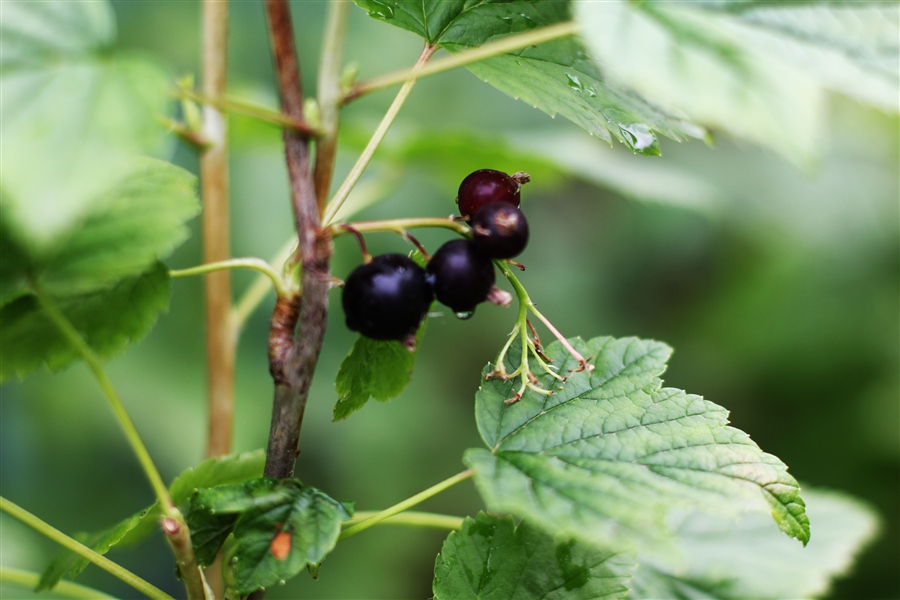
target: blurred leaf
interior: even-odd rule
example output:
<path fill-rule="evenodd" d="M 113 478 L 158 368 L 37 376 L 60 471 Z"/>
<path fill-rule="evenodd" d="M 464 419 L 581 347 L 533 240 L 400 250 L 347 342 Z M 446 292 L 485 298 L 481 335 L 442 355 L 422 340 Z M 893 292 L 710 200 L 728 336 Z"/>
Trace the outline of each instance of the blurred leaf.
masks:
<path fill-rule="evenodd" d="M 559 113 L 601 139 L 611 141 L 613 137 L 642 154 L 659 154 L 656 132 L 680 141 L 686 137 L 705 138 L 705 131 L 682 118 L 663 111 L 630 91 L 608 85 L 576 39 L 568 38 L 553 41 L 467 65 L 475 75 L 507 94 L 528 103 L 552 116 Z M 475 47 L 506 36 L 570 20 L 569 5 L 565 2 L 479 2 L 429 0 L 420 4 L 401 1 L 357 0 L 357 4 L 366 9 L 372 17 L 411 31 L 453 52 Z"/>
<path fill-rule="evenodd" d="M 187 171 L 166 162 L 145 158 L 134 163 L 134 168 L 104 199 L 89 210 L 79 228 L 61 241 L 56 250 L 42 259 L 33 258 L 37 253 L 35 247 L 24 244 L 19 252 L 32 255 L 32 261 L 12 264 L 1 258 L 3 278 L 10 278 L 15 275 L 22 279 L 27 275 L 37 276 L 46 290 L 58 295 L 88 292 L 111 285 L 125 277 L 141 273 L 163 258 L 188 237 L 188 230 L 184 223 L 200 211 L 196 190 L 196 177 Z"/>
<path fill-rule="evenodd" d="M 828 592 L 831 579 L 847 573 L 855 557 L 873 538 L 877 530 L 878 519 L 871 509 L 857 500 L 835 492 L 804 489 L 809 514 L 816 524 L 816 534 L 806 548 L 800 548 L 772 530 L 766 513 L 755 512 L 733 519 L 696 512 L 686 512 L 676 515 L 674 527 L 681 552 L 680 560 L 667 564 L 642 557 L 631 586 L 631 598 L 681 598 L 694 597 L 730 599 L 759 598 L 802 598 L 821 597 Z"/>
<path fill-rule="evenodd" d="M 386 341 L 376 340 L 360 335 L 355 342 L 350 352 L 342 363 L 336 377 L 335 388 L 339 397 L 333 411 L 333 420 L 337 421 L 345 419 L 351 414 L 364 406 L 370 397 L 381 402 L 387 401 L 400 395 L 409 382 L 418 352 L 410 352 L 397 341 Z M 423 322 L 416 334 L 417 349 L 421 343 L 425 327 Z"/>
<path fill-rule="evenodd" d="M 899 112 L 897 99 L 900 92 L 900 8 L 896 3 L 879 3 L 865 2 L 843 3 L 824 2 L 773 6 L 769 3 L 743 3 L 739 8 L 717 2 L 706 8 L 734 13 L 734 18 L 723 23 L 734 36 L 813 75 L 825 87 L 894 113 Z"/>
<path fill-rule="evenodd" d="M 135 155 L 159 152 L 165 131 L 157 117 L 166 113 L 168 78 L 158 66 L 142 59 L 121 57 L 113 61 L 109 55 L 114 29 L 112 11 L 108 2 L 19 2 L 5 6 L 0 28 L 0 97 L 3 107 L 0 123 L 4 139 L 0 154 L 4 166 L 0 181 L 0 205 L 6 222 L 21 243 L 39 254 L 50 250 L 58 237 L 77 227 L 90 208 L 105 199 L 105 193 L 130 169 Z"/>
<path fill-rule="evenodd" d="M 64 575 L 71 579 L 79 574 L 90 564 L 89 560 L 70 551 L 65 550 L 58 554 L 42 574 L 36 591 L 51 590 L 56 586 Z M 89 537 L 81 542 L 103 556 L 110 550 L 109 549 L 121 541 L 140 521 L 145 513 L 137 513 L 101 533 Z"/>
<path fill-rule="evenodd" d="M 352 510 L 346 505 L 335 500 L 313 487 L 304 487 L 297 479 L 260 478 L 239 485 L 202 489 L 192 497 L 188 517 L 189 522 L 200 526 L 201 554 L 205 560 L 210 560 L 224 541 L 230 533 L 234 533 L 234 545 L 229 554 L 228 564 L 233 587 L 243 593 L 265 588 L 293 577 L 308 565 L 320 563 L 336 544 L 342 521 L 350 519 Z"/>
<path fill-rule="evenodd" d="M 558 540 L 525 522 L 515 526 L 512 517 L 499 517 L 479 513 L 474 519 L 466 518 L 460 531 L 451 533 L 445 541 L 436 561 L 433 592 L 437 600 L 466 599 L 552 599 L 623 598 L 628 593 L 627 583 L 634 565 L 630 557 L 617 553 L 585 546 L 574 540 Z"/>
<path fill-rule="evenodd" d="M 101 359 L 108 359 L 129 344 L 143 337 L 152 327 L 161 311 L 167 310 L 170 291 L 168 269 L 158 262 L 150 271 L 137 277 L 124 279 L 110 289 L 52 298 L 62 312 Z M 45 364 L 52 370 L 59 370 L 79 358 L 79 354 L 46 316 L 33 295 L 25 295 L 0 308 L 0 382 L 12 377 L 22 378 Z"/>
<path fill-rule="evenodd" d="M 582 34 L 607 75 L 612 79 L 635 89 L 650 99 L 663 99 L 674 108 L 683 110 L 693 119 L 767 146 L 798 163 L 807 164 L 817 155 L 824 100 L 822 92 L 812 75 L 797 69 L 748 40 L 737 36 L 729 22 L 733 17 L 713 13 L 681 3 L 574 3 L 577 16 L 582 25 Z"/>
<path fill-rule="evenodd" d="M 548 397 L 528 390 L 519 402 L 507 406 L 503 401 L 515 393 L 516 380 L 485 379 L 476 397 L 476 416 L 480 433 L 491 450 L 469 449 L 464 461 L 475 470 L 475 482 L 490 511 L 514 513 L 552 531 L 611 545 L 631 541 L 657 544 L 671 539 L 665 521 L 672 508 L 684 506 L 731 513 L 762 507 L 764 497 L 780 529 L 805 544 L 809 538 L 809 525 L 797 484 L 780 460 L 761 451 L 744 432 L 727 426 L 727 410 L 677 389 L 663 388 L 659 377 L 672 350 L 662 343 L 634 338 L 614 339 L 570 340 L 581 354 L 592 358 L 593 372 L 572 372 L 563 386 L 547 374 L 538 377 L 542 386 L 555 392 Z M 557 341 L 546 348 L 546 353 L 563 374 L 579 365 Z M 516 343 L 508 355 L 510 373 L 518 363 L 520 348 Z M 494 366 L 488 365 L 483 373 L 490 373 Z M 535 363 L 535 373 L 543 373 Z"/>

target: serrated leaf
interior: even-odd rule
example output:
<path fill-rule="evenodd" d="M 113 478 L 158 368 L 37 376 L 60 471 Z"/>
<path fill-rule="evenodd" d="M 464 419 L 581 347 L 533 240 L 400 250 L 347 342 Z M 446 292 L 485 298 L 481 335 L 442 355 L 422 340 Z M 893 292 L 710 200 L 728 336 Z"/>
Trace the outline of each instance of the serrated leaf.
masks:
<path fill-rule="evenodd" d="M 64 575 L 71 579 L 82 572 L 91 562 L 87 559 L 67 550 L 65 550 L 56 556 L 41 576 L 36 591 L 53 589 L 59 582 Z M 115 545 L 119 543 L 140 521 L 143 517 L 144 513 L 137 513 L 106 530 L 94 535 L 83 534 L 75 537 L 99 554 L 104 555 Z"/>
<path fill-rule="evenodd" d="M 817 154 L 824 99 L 821 89 L 810 74 L 794 68 L 734 33 L 734 17 L 714 13 L 683 3 L 575 3 L 575 11 L 588 46 L 610 79 L 633 88 L 648 98 L 664 101 L 668 106 L 685 111 L 690 118 L 764 145 L 801 164 L 808 164 Z"/>
<path fill-rule="evenodd" d="M 480 513 L 474 518 L 466 518 L 460 531 L 450 533 L 436 560 L 433 590 L 436 600 L 479 599 L 505 600 L 513 598 L 517 600 L 623 598 L 628 592 L 627 584 L 635 564 L 629 555 L 584 545 L 572 539 L 557 539 L 524 521 L 517 526 L 509 515 L 503 518 Z"/>
<path fill-rule="evenodd" d="M 592 357 L 593 372 L 571 372 L 563 386 L 531 362 L 540 384 L 554 393 L 548 397 L 528 390 L 519 402 L 507 406 L 503 401 L 514 395 L 517 381 L 486 379 L 476 396 L 476 414 L 479 430 L 490 450 L 469 449 L 464 461 L 475 470 L 475 482 L 490 511 L 514 513 L 550 530 L 593 542 L 655 544 L 670 538 L 666 528 L 667 516 L 676 505 L 728 513 L 759 509 L 767 503 L 780 529 L 805 544 L 809 538 L 809 524 L 797 484 L 780 460 L 761 451 L 746 434 L 727 425 L 727 410 L 701 398 L 673 388 L 662 388 L 660 377 L 671 349 L 653 340 L 603 338 L 569 340 L 583 356 Z M 557 341 L 546 348 L 546 353 L 563 374 L 579 366 Z M 508 370 L 512 373 L 519 359 L 520 346 L 516 343 L 508 354 Z M 493 365 L 486 366 L 485 376 L 493 370 Z"/>
<path fill-rule="evenodd" d="M 370 398 L 384 402 L 396 397 L 404 390 L 410 380 L 418 350 L 410 352 L 397 341 L 383 341 L 359 336 L 341 366 L 336 377 L 335 388 L 339 397 L 333 411 L 333 417 L 335 421 L 346 419 L 349 415 L 363 407 Z M 424 322 L 416 333 L 417 349 L 421 342 L 425 327 Z"/>
<path fill-rule="evenodd" d="M 560 114 L 606 142 L 617 139 L 641 154 L 659 154 L 657 132 L 678 140 L 688 137 L 705 139 L 705 132 L 679 115 L 662 110 L 629 90 L 609 84 L 586 55 L 580 41 L 574 38 L 565 38 L 483 60 L 466 66 L 474 74 L 510 96 L 528 103 L 552 116 Z M 508 2 L 427 0 L 419 4 L 400 0 L 357 0 L 357 4 L 366 9 L 372 17 L 411 31 L 452 52 L 473 48 L 506 36 L 566 21 L 571 18 L 568 2 L 540 1 L 518 1 Z"/>
<path fill-rule="evenodd" d="M 0 154 L 4 167 L 0 179 L 0 208 L 20 243 L 39 253 L 51 250 L 59 237 L 77 227 L 86 213 L 130 169 L 135 155 L 159 152 L 166 132 L 158 117 L 166 112 L 168 79 L 163 70 L 144 59 L 124 57 L 111 60 L 108 52 L 114 38 L 114 23 L 110 4 L 103 2 L 22 2 L 5 5 L 0 25 L 0 125 L 4 139 Z"/>
<path fill-rule="evenodd" d="M 305 487 L 296 479 L 261 478 L 238 485 L 199 490 L 191 499 L 188 521 L 199 526 L 198 534 L 202 544 L 199 556 L 210 561 L 229 534 L 234 534 L 234 543 L 228 558 L 228 578 L 232 587 L 243 593 L 265 588 L 293 577 L 308 565 L 317 565 L 336 544 L 342 522 L 352 517 L 348 505 L 334 500 L 316 488 Z"/>
<path fill-rule="evenodd" d="M 685 512 L 675 515 L 673 527 L 680 549 L 679 561 L 660 562 L 658 557 L 639 557 L 640 565 L 635 573 L 629 598 L 681 598 L 696 597 L 740 600 L 747 598 L 804 598 L 821 597 L 828 592 L 831 580 L 847 573 L 854 557 L 872 540 L 878 528 L 878 519 L 872 509 L 857 500 L 836 492 L 806 489 L 804 494 L 809 514 L 816 524 L 816 535 L 805 548 L 800 548 L 774 531 L 768 521 L 768 515 L 760 512 L 749 513 L 735 519 L 695 512 Z"/>
<path fill-rule="evenodd" d="M 143 337 L 152 327 L 160 312 L 167 310 L 170 291 L 168 269 L 159 262 L 148 272 L 136 277 L 123 279 L 112 288 L 51 299 L 101 359 L 108 359 L 129 344 Z M 39 305 L 35 295 L 24 295 L 0 308 L 0 382 L 12 377 L 22 378 L 45 364 L 52 370 L 59 370 L 81 357 L 49 319 Z"/>

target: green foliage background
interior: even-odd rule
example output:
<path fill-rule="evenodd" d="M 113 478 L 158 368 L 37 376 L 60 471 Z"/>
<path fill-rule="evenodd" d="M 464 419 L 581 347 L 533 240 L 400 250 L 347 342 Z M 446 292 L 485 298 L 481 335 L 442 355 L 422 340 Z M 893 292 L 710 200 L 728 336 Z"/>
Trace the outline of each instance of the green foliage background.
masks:
<path fill-rule="evenodd" d="M 732 423 L 786 463 L 801 483 L 844 490 L 870 502 L 882 514 L 883 530 L 850 577 L 836 583 L 833 598 L 900 598 L 900 436 L 898 432 L 900 256 L 897 120 L 835 96 L 820 162 L 806 173 L 766 151 L 718 136 L 715 150 L 695 141 L 683 145 L 661 138 L 662 158 L 633 156 L 620 143 L 610 149 L 561 118 L 554 121 L 459 70 L 419 82 L 370 170 L 393 178 L 388 199 L 361 214 L 370 218 L 451 214 L 458 180 L 476 167 L 530 171 L 534 180 L 522 194 L 533 233 L 521 279 L 541 309 L 566 335 L 633 335 L 665 341 L 675 348 L 665 384 L 696 391 L 731 410 Z M 430 319 L 410 386 L 398 400 L 369 404 L 346 420 L 332 424 L 335 375 L 355 336 L 346 330 L 335 291 L 325 347 L 304 424 L 298 476 L 338 499 L 354 500 L 359 510 L 381 509 L 460 470 L 463 450 L 481 445 L 472 412 L 483 365 L 494 358 L 515 318 L 511 311 L 484 305 L 470 321 L 459 322 L 449 314 Z M 3 495 L 67 532 L 101 529 L 147 505 L 153 497 L 104 401 L 83 365 L 57 375 L 8 384 L 0 390 L 0 465 Z M 174 280 L 170 311 L 146 340 L 110 364 L 109 372 L 167 480 L 203 458 L 205 393 L 201 281 Z M 434 560 L 446 533 L 383 527 L 349 539 L 325 560 L 317 583 L 304 576 L 270 592 L 269 598 L 429 597 Z M 270 256 L 292 235 L 285 172 L 278 130 L 236 116 L 231 119 L 234 256 Z M 197 3 L 115 2 L 121 46 L 160 57 L 175 76 L 199 70 L 199 8 Z M 265 446 L 272 392 L 265 350 L 271 300 L 253 316 L 241 340 L 238 362 L 236 452 Z M 275 106 L 272 72 L 261 3 L 234 2 L 230 58 L 232 93 Z M 347 58 L 358 62 L 363 78 L 408 65 L 420 51 L 419 38 L 374 22 L 356 8 L 351 13 Z M 3 515 L 0 548 L 6 565 L 41 570 L 57 548 Z M 294 9 L 305 86 L 313 91 L 324 2 L 295 2 Z M 171 570 L 171 555 L 157 536 L 151 561 L 144 547 L 114 551 L 113 557 L 177 596 L 183 593 Z M 352 151 L 373 129 L 394 93 L 386 90 L 351 105 L 344 113 L 345 147 Z M 422 509 L 474 516 L 483 505 L 468 482 L 429 501 Z M 600 169 L 614 163 L 619 179 L 602 187 L 579 173 L 585 143 Z M 646 190 L 661 164 L 692 176 L 691 184 L 668 184 L 668 195 Z M 361 259 L 348 235 L 338 240 L 333 273 L 344 277 Z M 168 262 L 173 269 L 201 262 L 196 220 L 192 237 Z M 130 590 L 91 567 L 82 580 L 127 597 Z M 409 249 L 396 236 L 372 235 L 368 241 L 372 253 Z M 178 146 L 175 161 L 196 172 L 194 152 Z M 436 248 L 448 234 L 428 231 L 420 235 L 427 248 Z M 236 272 L 235 287 L 240 292 L 251 277 Z M 345 173 L 353 157 L 348 151 L 337 173 Z M 640 187 L 642 202 L 627 198 Z"/>

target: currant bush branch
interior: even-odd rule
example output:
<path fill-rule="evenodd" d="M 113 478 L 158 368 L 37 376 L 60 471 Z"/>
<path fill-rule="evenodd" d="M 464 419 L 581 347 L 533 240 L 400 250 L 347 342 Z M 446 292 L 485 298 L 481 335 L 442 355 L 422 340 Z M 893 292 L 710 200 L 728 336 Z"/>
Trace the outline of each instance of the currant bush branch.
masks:
<path fill-rule="evenodd" d="M 176 98 L 187 99 L 203 104 L 212 106 L 224 112 L 238 114 L 285 129 L 295 131 L 305 136 L 315 138 L 324 135 L 323 129 L 300 119 L 294 119 L 278 111 L 244 101 L 224 96 L 215 98 L 204 95 L 185 88 L 179 87 L 175 93 Z"/>
<path fill-rule="evenodd" d="M 156 600 L 172 600 L 172 597 L 143 579 L 88 547 L 58 530 L 34 515 L 3 497 L 0 497 L 0 511 L 4 512 L 59 544 L 96 565 L 150 598 Z"/>

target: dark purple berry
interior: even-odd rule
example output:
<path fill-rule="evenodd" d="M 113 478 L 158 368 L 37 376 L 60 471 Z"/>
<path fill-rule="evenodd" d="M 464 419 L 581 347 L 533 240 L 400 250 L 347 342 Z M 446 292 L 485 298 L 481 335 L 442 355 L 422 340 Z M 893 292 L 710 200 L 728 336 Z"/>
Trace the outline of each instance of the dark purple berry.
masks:
<path fill-rule="evenodd" d="M 342 296 L 342 302 L 348 328 L 370 338 L 378 340 L 400 340 L 406 343 L 414 342 L 414 335 L 434 299 L 433 292 L 424 269 L 407 256 L 399 254 L 387 254 L 374 257 L 372 261 L 356 268 L 345 281 Z"/>
<path fill-rule="evenodd" d="M 495 202 L 484 206 L 472 217 L 471 221 L 473 240 L 480 249 L 491 258 L 498 259 L 506 259 L 514 257 L 521 253 L 527 245 L 529 234 L 528 224 L 523 213 L 513 205 L 502 202 Z"/>
<path fill-rule="evenodd" d="M 495 202 L 504 202 L 518 207 L 520 203 L 520 182 L 503 172 L 490 169 L 483 169 L 470 173 L 462 182 L 458 191 L 457 201 L 461 217 L 470 218 L 481 208 L 487 204 Z"/>
<path fill-rule="evenodd" d="M 479 249 L 470 239 L 454 239 L 442 245 L 432 257 L 426 269 L 432 280 L 437 299 L 460 315 L 471 313 L 479 303 L 485 301 L 495 282 L 494 266 L 490 258 Z"/>

